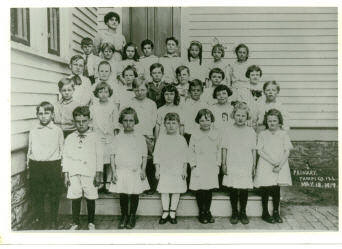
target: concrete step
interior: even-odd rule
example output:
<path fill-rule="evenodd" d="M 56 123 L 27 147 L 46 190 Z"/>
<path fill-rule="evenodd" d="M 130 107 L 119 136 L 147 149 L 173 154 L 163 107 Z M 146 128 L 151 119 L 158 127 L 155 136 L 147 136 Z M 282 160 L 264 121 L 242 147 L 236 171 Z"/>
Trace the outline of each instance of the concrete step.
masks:
<path fill-rule="evenodd" d="M 100 194 L 99 199 L 96 200 L 96 215 L 119 215 L 121 214 L 118 194 Z M 162 211 L 160 196 L 161 195 L 157 193 L 153 195 L 148 195 L 144 194 L 140 195 L 140 200 L 137 212 L 137 215 L 154 216 L 159 216 Z M 229 197 L 226 193 L 214 192 L 211 207 L 212 216 L 219 216 L 226 217 L 231 216 L 231 207 Z M 186 193 L 181 196 L 177 211 L 177 216 L 198 216 L 198 209 L 195 196 L 191 193 Z M 257 217 L 262 215 L 261 197 L 252 192 L 249 195 L 247 206 L 247 215 Z M 64 198 L 61 200 L 59 212 L 61 214 L 71 214 L 71 200 Z M 81 209 L 81 214 L 86 214 L 86 203 L 83 199 Z M 270 197 L 268 205 L 270 213 L 272 211 L 272 202 Z"/>

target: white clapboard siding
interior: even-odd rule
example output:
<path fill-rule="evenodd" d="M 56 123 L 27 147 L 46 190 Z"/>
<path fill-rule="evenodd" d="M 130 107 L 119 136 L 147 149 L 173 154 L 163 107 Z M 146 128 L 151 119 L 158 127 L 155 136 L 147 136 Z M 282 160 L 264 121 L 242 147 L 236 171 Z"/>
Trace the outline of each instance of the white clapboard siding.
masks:
<path fill-rule="evenodd" d="M 197 40 L 203 43 L 203 61 L 207 64 L 211 59 L 211 52 L 214 36 L 225 46 L 225 56 L 224 61 L 230 65 L 236 58 L 234 50 L 239 43 L 244 43 L 250 48 L 249 62 L 260 66 L 263 72 L 262 81 L 276 80 L 280 86 L 279 100 L 285 104 L 290 113 L 291 118 L 290 122 L 292 127 L 337 127 L 337 33 L 337 8 L 315 7 L 274 7 L 270 8 L 258 7 L 205 7 L 182 8 L 182 52 L 185 52 L 191 40 Z"/>
<path fill-rule="evenodd" d="M 72 22 L 72 49 L 73 53 L 82 53 L 82 51 L 80 47 L 80 43 L 82 39 L 82 38 L 87 37 L 94 39 L 97 32 L 98 27 L 97 26 L 97 8 L 84 7 L 82 8 L 78 7 L 76 8 L 72 8 L 71 20 Z"/>

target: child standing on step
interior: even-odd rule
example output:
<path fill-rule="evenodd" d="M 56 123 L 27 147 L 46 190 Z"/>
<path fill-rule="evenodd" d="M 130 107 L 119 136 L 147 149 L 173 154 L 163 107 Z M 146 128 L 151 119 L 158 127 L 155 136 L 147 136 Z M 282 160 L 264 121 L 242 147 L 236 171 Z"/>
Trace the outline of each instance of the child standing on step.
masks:
<path fill-rule="evenodd" d="M 178 67 L 177 66 L 176 72 L 177 82 L 176 87 L 178 91 L 180 96 L 180 100 L 181 104 L 183 104 L 189 96 L 189 86 L 190 80 L 189 82 L 190 76 L 190 71 L 188 67 L 183 65 Z"/>
<path fill-rule="evenodd" d="M 81 48 L 84 54 L 83 53 L 83 57 L 85 61 L 85 66 L 83 74 L 86 78 L 87 76 L 93 85 L 95 82 L 95 76 L 97 68 L 97 65 L 100 59 L 97 55 L 96 57 L 92 52 L 93 52 L 93 41 L 91 38 L 87 37 L 86 37 L 81 40 Z"/>
<path fill-rule="evenodd" d="M 210 209 L 212 198 L 212 191 L 214 188 L 218 188 L 218 176 L 221 163 L 221 140 L 219 132 L 212 128 L 212 124 L 215 120 L 213 113 L 207 109 L 201 109 L 194 120 L 199 124 L 200 129 L 194 130 L 190 139 L 189 149 L 190 151 L 190 156 L 189 160 L 191 168 L 191 176 L 189 189 L 196 191 L 196 198 L 199 210 L 199 221 L 202 223 L 214 223 L 215 221 L 211 214 Z"/>
<path fill-rule="evenodd" d="M 249 55 L 249 49 L 246 45 L 241 43 L 235 49 L 235 53 L 237 58 L 238 59 L 231 64 L 231 75 L 232 85 L 233 89 L 236 89 L 242 86 L 245 86 L 249 84 L 249 81 L 245 74 L 250 64 L 248 61 Z"/>
<path fill-rule="evenodd" d="M 161 134 L 158 139 L 153 153 L 156 170 L 155 176 L 159 181 L 157 189 L 160 194 L 161 192 L 161 199 L 163 211 L 162 215 L 159 221 L 159 224 L 165 224 L 170 219 L 171 224 L 177 224 L 176 213 L 177 207 L 179 202 L 180 194 L 186 192 L 187 188 L 186 182 L 187 158 L 188 147 L 184 137 L 179 134 L 180 119 L 178 113 L 167 113 L 164 119 L 164 123 L 166 130 L 166 134 Z"/>
<path fill-rule="evenodd" d="M 188 59 L 187 63 L 186 63 L 190 71 L 190 80 L 197 79 L 202 80 L 200 81 L 205 82 L 207 77 L 208 77 L 208 69 L 204 63 L 202 57 L 202 44 L 198 41 L 192 41 L 188 49 Z"/>
<path fill-rule="evenodd" d="M 147 97 L 154 101 L 156 104 L 158 109 L 162 104 L 163 104 L 161 95 L 162 89 L 167 85 L 164 80 L 163 82 L 164 69 L 163 65 L 159 63 L 155 63 L 150 66 L 150 73 L 152 80 L 152 81 L 148 83 L 148 90 Z"/>
<path fill-rule="evenodd" d="M 134 43 L 130 42 L 126 44 L 123 49 L 123 59 L 120 63 L 119 69 L 117 73 L 118 74 L 117 77 L 118 80 L 123 82 L 122 75 L 123 70 L 129 66 L 133 67 L 136 71 L 139 77 L 140 76 L 144 74 L 142 66 L 141 68 L 141 63 L 139 62 L 140 58 L 139 54 L 138 53 L 138 49 L 136 45 Z"/>
<path fill-rule="evenodd" d="M 229 188 L 230 196 L 230 200 L 232 211 L 232 215 L 230 219 L 231 224 L 237 224 L 240 218 L 241 224 L 248 224 L 249 222 L 246 212 L 246 208 L 248 199 L 248 189 L 253 189 L 253 173 L 255 169 L 256 161 L 256 135 L 253 128 L 246 126 L 247 119 L 250 119 L 250 112 L 248 107 L 245 103 L 237 102 L 231 115 L 234 120 L 235 120 L 234 125 L 227 127 L 222 137 L 222 170 L 224 175 L 222 184 Z M 238 200 L 240 205 L 240 212 L 238 212 Z"/>
<path fill-rule="evenodd" d="M 148 39 L 146 39 L 141 42 L 141 50 L 143 54 L 144 55 L 140 57 L 140 61 L 144 76 L 146 81 L 149 82 L 152 80 L 150 73 L 150 68 L 154 63 L 158 63 L 159 59 L 157 56 L 153 54 L 154 46 L 154 45 L 152 41 Z"/>
<path fill-rule="evenodd" d="M 97 134 L 89 129 L 90 115 L 89 107 L 85 106 L 78 106 L 73 112 L 73 116 L 77 131 L 71 134 L 66 138 L 64 147 L 62 164 L 65 180 L 65 184 L 68 188 L 67 198 L 72 200 L 72 215 L 73 223 L 70 230 L 77 230 L 80 226 L 80 215 L 81 201 L 83 194 L 86 199 L 88 215 L 88 230 L 95 230 L 94 220 L 95 216 L 95 201 L 98 197 L 98 192 L 97 188 L 101 180 L 101 175 L 103 168 L 103 152 L 102 145 Z"/>
<path fill-rule="evenodd" d="M 123 125 L 123 131 L 119 135 L 115 137 L 111 156 L 112 180 L 109 190 L 111 192 L 120 194 L 120 200 L 121 216 L 118 228 L 122 229 L 126 228 L 131 229 L 135 227 L 136 221 L 136 213 L 139 202 L 139 194 L 148 189 L 149 187 L 146 177 L 147 148 L 145 140 L 142 134 L 135 132 L 135 125 L 139 123 L 138 117 L 136 112 L 133 108 L 129 107 L 121 111 L 119 119 L 119 123 Z M 130 209 L 128 207 L 130 202 Z"/>
<path fill-rule="evenodd" d="M 280 186 L 287 185 L 292 185 L 290 170 L 288 162 L 289 151 L 293 148 L 289 136 L 281 127 L 283 124 L 283 119 L 282 114 L 279 110 L 271 109 L 265 114 L 264 123 L 267 130 L 260 132 L 258 138 L 257 149 L 260 156 L 258 163 L 256 175 L 254 180 L 254 184 L 256 187 L 260 187 L 262 198 L 262 209 L 263 207 L 262 219 L 269 223 L 282 223 L 283 221 L 279 214 L 280 194 Z M 270 216 L 268 209 L 268 202 L 269 196 L 272 196 L 273 208 L 273 216 Z"/>
<path fill-rule="evenodd" d="M 36 229 L 42 229 L 46 228 L 55 230 L 57 227 L 57 222 L 59 202 L 60 195 L 63 191 L 63 181 L 61 177 L 61 159 L 64 140 L 62 131 L 58 126 L 54 125 L 52 121 L 54 113 L 54 108 L 52 104 L 48 102 L 41 102 L 36 109 L 36 114 L 39 121 L 38 125 L 30 131 L 29 136 L 28 152 L 27 156 L 29 177 L 30 195 L 32 199 L 32 205 L 34 221 L 37 225 Z M 45 194 L 49 194 L 49 198 L 50 212 L 48 216 L 45 216 Z M 44 227 L 47 225 L 46 217 L 50 218 L 48 227 Z"/>

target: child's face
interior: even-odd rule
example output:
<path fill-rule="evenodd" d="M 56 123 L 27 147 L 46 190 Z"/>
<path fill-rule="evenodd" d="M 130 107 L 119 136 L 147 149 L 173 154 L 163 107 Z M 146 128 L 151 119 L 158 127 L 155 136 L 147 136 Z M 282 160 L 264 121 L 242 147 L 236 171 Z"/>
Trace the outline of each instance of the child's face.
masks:
<path fill-rule="evenodd" d="M 143 51 L 144 56 L 148 57 L 152 55 L 152 51 L 153 51 L 151 44 L 147 44 L 145 45 L 144 45 L 143 49 L 142 53 Z"/>
<path fill-rule="evenodd" d="M 199 56 L 200 50 L 198 46 L 196 45 L 192 45 L 190 49 L 190 54 L 192 58 L 198 58 Z"/>
<path fill-rule="evenodd" d="M 136 49 L 132 46 L 128 46 L 126 50 L 126 52 L 127 58 L 132 59 L 134 58 L 135 50 Z"/>
<path fill-rule="evenodd" d="M 270 84 L 266 87 L 265 92 L 265 94 L 267 101 L 271 102 L 275 100 L 276 99 L 278 94 L 277 87 L 276 85 Z"/>
<path fill-rule="evenodd" d="M 247 60 L 247 56 L 248 52 L 247 54 L 247 49 L 243 47 L 242 47 L 238 50 L 237 55 L 237 57 L 238 61 L 243 62 Z"/>
<path fill-rule="evenodd" d="M 213 55 L 214 60 L 216 60 L 216 61 L 221 59 L 223 54 L 221 50 L 217 48 L 215 50 L 214 48 Z"/>
<path fill-rule="evenodd" d="M 235 113 L 234 117 L 235 123 L 238 126 L 244 126 L 246 123 L 247 119 L 248 115 L 247 117 L 247 112 L 244 110 L 237 110 Z"/>
<path fill-rule="evenodd" d="M 73 74 L 76 75 L 81 75 L 83 74 L 84 66 L 84 60 L 82 59 L 77 59 L 79 60 L 75 60 L 71 63 L 70 68 Z"/>
<path fill-rule="evenodd" d="M 103 55 L 106 60 L 110 60 L 112 58 L 113 54 L 113 50 L 109 48 L 105 48 L 103 51 Z"/>
<path fill-rule="evenodd" d="M 166 104 L 173 104 L 175 96 L 175 92 L 171 91 L 173 92 L 170 92 L 166 91 L 164 95 L 165 100 Z"/>
<path fill-rule="evenodd" d="M 134 128 L 135 123 L 134 114 L 128 114 L 124 115 L 124 116 L 122 120 L 122 124 L 124 128 L 124 131 L 127 132 L 131 132 L 135 129 Z"/>
<path fill-rule="evenodd" d="M 280 126 L 278 117 L 275 115 L 268 115 L 266 121 L 267 119 L 267 125 L 268 123 L 269 130 L 274 131 L 278 130 Z"/>
<path fill-rule="evenodd" d="M 193 100 L 197 101 L 199 100 L 202 93 L 202 90 L 200 86 L 193 86 L 192 88 L 191 86 L 190 92 L 190 96 Z"/>
<path fill-rule="evenodd" d="M 74 120 L 76 128 L 79 133 L 85 133 L 89 128 L 89 117 L 81 115 L 79 115 L 75 117 Z"/>
<path fill-rule="evenodd" d="M 48 125 L 51 121 L 53 118 L 54 114 L 50 110 L 46 110 L 42 107 L 40 107 L 36 115 L 39 120 L 41 125 L 44 126 Z"/>
<path fill-rule="evenodd" d="M 157 68 L 159 67 L 155 68 L 154 68 L 151 73 L 151 76 L 154 82 L 160 82 L 162 80 L 163 74 L 161 68 Z"/>
<path fill-rule="evenodd" d="M 87 45 L 83 45 L 82 48 L 82 49 L 85 55 L 90 55 L 92 51 L 93 47 L 93 45 L 91 44 Z"/>
<path fill-rule="evenodd" d="M 252 84 L 258 84 L 260 80 L 260 72 L 258 71 L 254 71 L 250 72 L 250 77 L 249 77 L 251 85 Z"/>
<path fill-rule="evenodd" d="M 106 24 L 108 27 L 108 28 L 113 29 L 115 29 L 116 30 L 119 24 L 119 21 L 114 17 L 112 17 L 112 18 L 108 20 Z"/>
<path fill-rule="evenodd" d="M 99 76 L 100 80 L 105 81 L 107 81 L 109 78 L 111 73 L 111 69 L 109 65 L 103 64 L 99 67 Z"/>
<path fill-rule="evenodd" d="M 177 120 L 166 120 L 164 124 L 167 132 L 167 134 L 174 134 L 178 132 L 179 128 L 179 124 Z"/>
<path fill-rule="evenodd" d="M 199 120 L 200 129 L 205 131 L 210 130 L 212 122 L 210 115 L 203 115 Z"/>
<path fill-rule="evenodd" d="M 169 54 L 173 54 L 177 52 L 178 47 L 175 41 L 171 40 L 169 40 L 166 44 L 167 53 Z"/>
<path fill-rule="evenodd" d="M 98 97 L 101 102 L 107 102 L 107 101 L 109 97 L 109 91 L 108 87 L 104 87 L 104 88 L 98 91 Z"/>
<path fill-rule="evenodd" d="M 228 94 L 226 90 L 222 90 L 224 91 L 218 91 L 216 95 L 216 97 L 219 105 L 220 104 L 222 105 L 227 103 L 228 98 Z"/>
<path fill-rule="evenodd" d="M 147 89 L 145 85 L 146 84 L 141 83 L 143 84 L 140 84 L 140 86 L 134 89 L 134 91 L 136 99 L 141 100 L 145 99 L 145 98 L 147 94 Z"/>
<path fill-rule="evenodd" d="M 183 85 L 184 84 L 188 83 L 190 75 L 189 77 L 189 75 L 188 71 L 186 69 L 182 70 L 178 75 L 177 73 L 177 79 L 179 83 Z"/>
<path fill-rule="evenodd" d="M 132 83 L 135 77 L 133 70 L 126 70 L 124 74 L 124 79 L 127 85 L 133 84 Z"/>
<path fill-rule="evenodd" d="M 66 100 L 70 100 L 72 97 L 74 92 L 74 88 L 73 88 L 72 84 L 66 84 L 68 85 L 64 85 L 60 90 L 60 94 L 61 93 L 63 99 Z"/>
<path fill-rule="evenodd" d="M 211 76 L 212 85 L 215 86 L 216 86 L 220 85 L 223 79 L 222 74 L 218 73 L 213 73 Z"/>

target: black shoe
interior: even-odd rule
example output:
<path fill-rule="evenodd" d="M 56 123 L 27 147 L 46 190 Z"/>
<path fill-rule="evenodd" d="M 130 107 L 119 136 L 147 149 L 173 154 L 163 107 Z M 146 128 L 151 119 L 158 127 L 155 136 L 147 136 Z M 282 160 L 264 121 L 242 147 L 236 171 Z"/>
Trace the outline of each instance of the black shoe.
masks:
<path fill-rule="evenodd" d="M 206 214 L 206 218 L 207 216 L 208 223 L 214 223 L 215 221 L 215 220 L 212 215 L 210 211 L 207 211 Z"/>
<path fill-rule="evenodd" d="M 275 222 L 274 218 L 268 214 L 263 214 L 262 216 L 262 220 L 263 220 L 268 223 L 274 224 Z"/>
<path fill-rule="evenodd" d="M 170 223 L 173 224 L 177 224 L 178 222 L 177 223 L 176 211 L 174 210 L 170 210 L 171 213 L 172 211 L 175 215 L 173 219 L 170 215 Z"/>
<path fill-rule="evenodd" d="M 201 211 L 199 214 L 199 219 L 200 223 L 205 224 L 209 223 L 208 222 L 208 221 L 205 215 L 205 212 Z"/>
<path fill-rule="evenodd" d="M 240 219 L 241 223 L 245 225 L 248 224 L 249 224 L 249 220 L 246 214 L 246 212 L 241 212 L 240 215 Z"/>
<path fill-rule="evenodd" d="M 235 213 L 233 213 L 229 220 L 230 220 L 230 223 L 234 225 L 238 223 L 239 219 L 238 215 Z"/>
<path fill-rule="evenodd" d="M 169 215 L 165 218 L 163 218 L 163 215 L 162 215 L 160 219 L 159 220 L 159 224 L 162 224 L 160 225 L 167 223 L 167 222 L 169 219 Z M 163 214 L 165 213 L 168 213 L 170 211 L 163 211 Z"/>
<path fill-rule="evenodd" d="M 119 222 L 118 229 L 123 229 L 125 228 L 127 223 L 128 217 L 127 215 L 122 215 Z"/>
<path fill-rule="evenodd" d="M 279 223 L 283 223 L 283 219 L 280 217 L 279 212 L 275 211 L 273 213 L 273 218 L 275 222 Z"/>
<path fill-rule="evenodd" d="M 136 216 L 131 214 L 128 219 L 128 221 L 126 227 L 128 229 L 133 229 L 135 227 L 136 223 Z"/>

